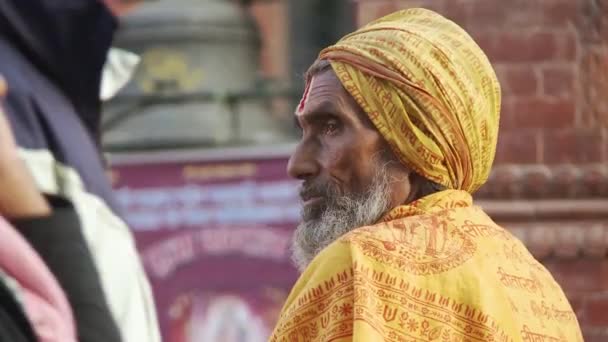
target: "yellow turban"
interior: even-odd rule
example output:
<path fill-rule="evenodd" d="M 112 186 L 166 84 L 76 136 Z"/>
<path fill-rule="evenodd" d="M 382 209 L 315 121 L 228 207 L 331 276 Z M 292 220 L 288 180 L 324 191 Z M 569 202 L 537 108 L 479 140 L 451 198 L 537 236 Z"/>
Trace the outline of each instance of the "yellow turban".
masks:
<path fill-rule="evenodd" d="M 401 161 L 419 174 L 448 188 L 474 192 L 487 180 L 495 154 L 499 122 L 500 100 L 500 86 L 490 63 L 479 47 L 465 31 L 453 22 L 432 11 L 421 9 L 410 9 L 397 12 L 381 18 L 342 38 L 338 43 L 323 50 L 318 58 L 329 60 L 333 69 L 345 88 L 365 111 Z"/>

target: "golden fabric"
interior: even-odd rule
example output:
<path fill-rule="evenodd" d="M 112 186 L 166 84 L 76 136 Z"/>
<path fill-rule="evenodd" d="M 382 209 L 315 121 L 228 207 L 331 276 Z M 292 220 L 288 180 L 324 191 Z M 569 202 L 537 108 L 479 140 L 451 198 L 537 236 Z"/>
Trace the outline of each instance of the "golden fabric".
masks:
<path fill-rule="evenodd" d="M 480 208 L 473 206 L 471 196 L 463 190 L 447 190 L 424 198 L 409 205 L 395 208 L 377 225 L 354 230 L 323 250 L 312 262 L 297 282 L 287 300 L 270 341 L 492 341 L 525 341 L 564 342 L 583 341 L 576 317 L 561 289 L 546 269 L 532 257 L 520 241 L 494 223 Z"/>
<path fill-rule="evenodd" d="M 456 24 L 431 11 L 423 9 L 411 9 L 398 12 L 379 19 L 344 37 L 338 43 L 323 50 L 318 58 L 329 60 L 342 84 L 368 115 L 403 163 L 427 178 L 452 189 L 465 190 L 472 193 L 487 180 L 494 157 L 497 138 L 500 104 L 500 88 L 495 74 L 486 56 L 466 32 Z"/>

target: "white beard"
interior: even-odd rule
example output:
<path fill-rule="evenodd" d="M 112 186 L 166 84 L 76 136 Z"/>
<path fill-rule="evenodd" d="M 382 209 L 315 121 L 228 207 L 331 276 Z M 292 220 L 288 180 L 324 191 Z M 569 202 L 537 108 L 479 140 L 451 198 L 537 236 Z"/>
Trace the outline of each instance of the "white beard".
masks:
<path fill-rule="evenodd" d="M 374 224 L 388 211 L 390 203 L 389 195 L 390 181 L 387 174 L 387 165 L 379 165 L 372 184 L 364 194 L 345 195 L 330 199 L 320 218 L 307 220 L 298 225 L 292 241 L 292 261 L 302 273 L 307 266 L 319 252 L 336 240 L 353 229 Z"/>

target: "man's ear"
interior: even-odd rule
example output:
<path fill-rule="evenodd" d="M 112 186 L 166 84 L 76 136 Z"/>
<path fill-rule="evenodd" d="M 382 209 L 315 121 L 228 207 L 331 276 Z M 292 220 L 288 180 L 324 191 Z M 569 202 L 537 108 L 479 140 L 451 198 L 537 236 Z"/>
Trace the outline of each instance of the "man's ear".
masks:
<path fill-rule="evenodd" d="M 407 180 L 413 172 L 406 166 L 401 163 L 395 154 L 389 146 L 385 141 L 381 150 L 379 157 L 384 167 L 386 167 L 390 170 L 392 175 L 394 179 L 392 181 L 402 182 Z"/>

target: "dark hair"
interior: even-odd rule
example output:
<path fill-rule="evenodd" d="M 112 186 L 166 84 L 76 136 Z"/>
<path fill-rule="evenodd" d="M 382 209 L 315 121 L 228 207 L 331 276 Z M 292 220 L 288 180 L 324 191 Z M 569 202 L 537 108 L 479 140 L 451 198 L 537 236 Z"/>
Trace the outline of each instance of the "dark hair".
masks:
<path fill-rule="evenodd" d="M 422 176 L 415 172 L 410 173 L 410 184 L 412 184 L 415 190 L 415 194 L 411 197 L 415 200 L 422 198 L 431 194 L 446 190 L 446 187 L 442 185 L 428 179 Z"/>
<path fill-rule="evenodd" d="M 331 63 L 327 60 L 321 59 L 317 59 L 308 69 L 305 74 L 305 80 L 308 81 L 314 76 L 320 73 L 321 72 L 331 68 Z"/>

